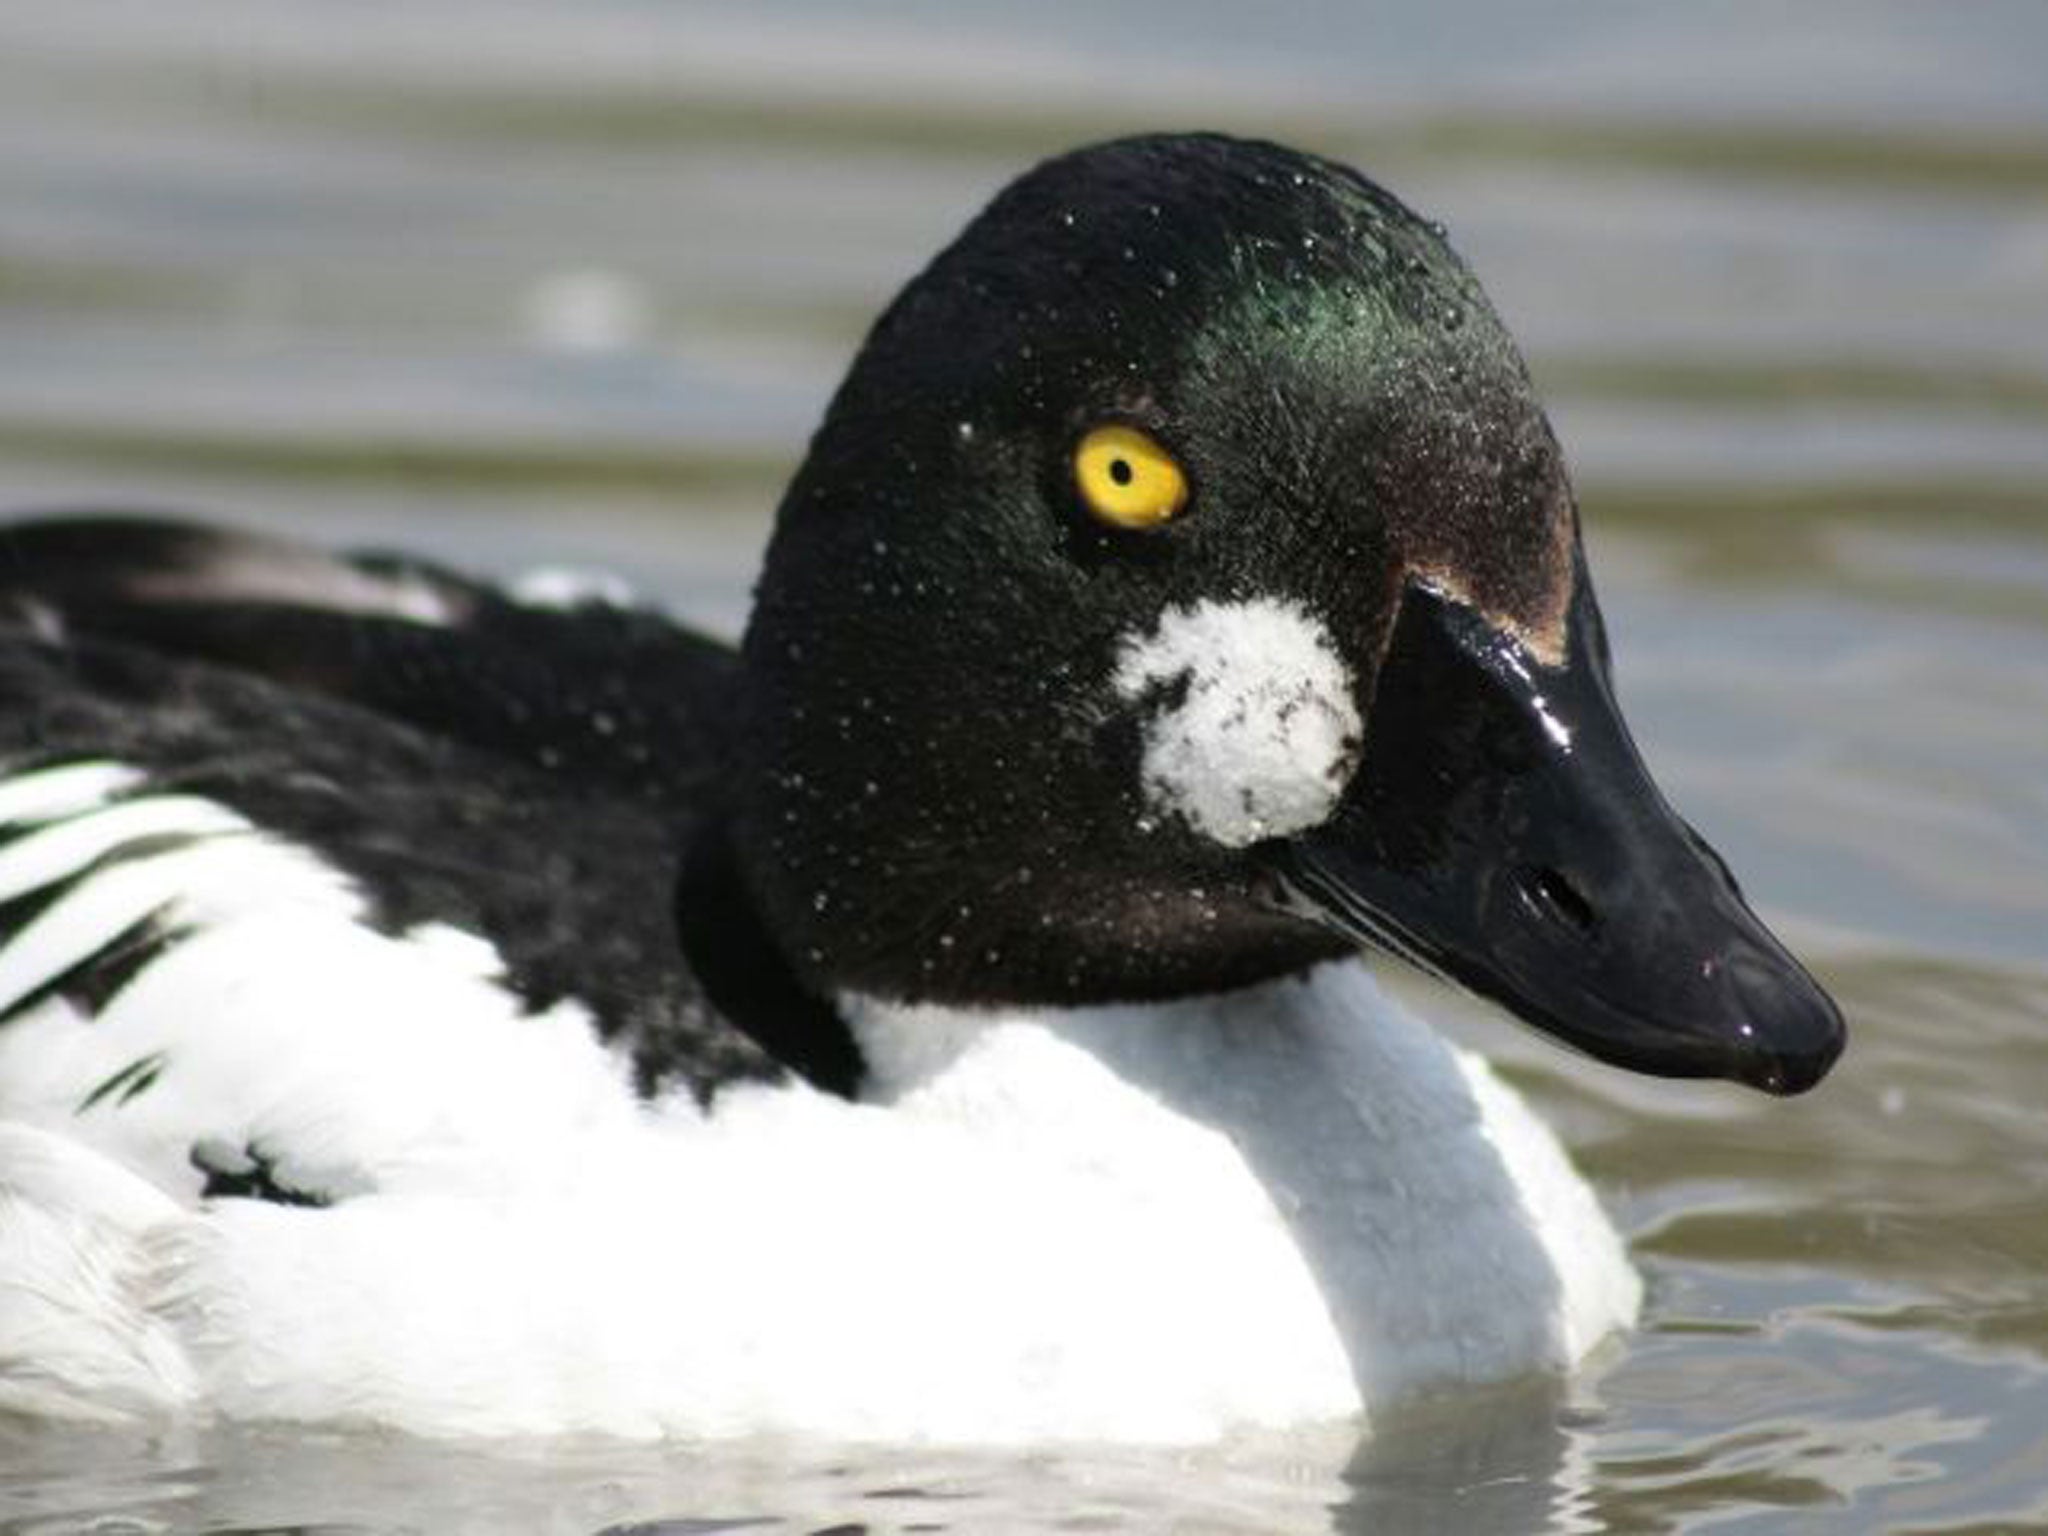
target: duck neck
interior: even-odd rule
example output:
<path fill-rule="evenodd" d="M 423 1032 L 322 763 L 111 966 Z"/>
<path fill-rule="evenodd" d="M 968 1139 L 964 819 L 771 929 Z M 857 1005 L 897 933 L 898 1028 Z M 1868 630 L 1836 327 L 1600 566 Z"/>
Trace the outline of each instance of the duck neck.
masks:
<path fill-rule="evenodd" d="M 721 811 L 712 809 L 686 844 L 676 887 L 675 910 L 678 939 L 691 972 L 717 1011 L 776 1059 L 817 1088 L 844 1097 L 854 1096 L 865 1074 L 861 1052 L 837 1009 L 802 984 L 784 951 L 768 930 L 734 859 L 730 827 Z"/>

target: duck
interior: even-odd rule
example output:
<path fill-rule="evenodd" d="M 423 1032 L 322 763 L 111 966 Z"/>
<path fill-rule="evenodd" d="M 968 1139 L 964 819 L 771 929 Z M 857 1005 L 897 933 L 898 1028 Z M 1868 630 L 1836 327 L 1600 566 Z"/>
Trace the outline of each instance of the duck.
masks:
<path fill-rule="evenodd" d="M 1749 909 L 1730 871 L 1659 793 L 1622 719 L 1565 461 L 1513 341 L 1444 231 L 1349 166 L 1263 141 L 1156 133 L 1065 152 L 1018 176 L 888 305 L 865 338 L 780 503 L 743 641 L 732 648 L 608 584 L 483 581 L 402 553 L 335 551 L 183 517 L 90 508 L 16 519 L 0 531 L 0 1413 L 83 1421 L 229 1420 L 460 1436 L 805 1434 L 850 1441 L 1194 1443 L 1251 1427 L 1371 1419 L 1416 1396 L 1570 1369 L 1638 1319 L 1643 1283 L 1594 1192 L 1519 1094 L 1382 989 L 1376 964 L 1418 965 L 1600 1063 L 1793 1095 L 1819 1082 L 1844 1045 L 1840 1010 Z"/>

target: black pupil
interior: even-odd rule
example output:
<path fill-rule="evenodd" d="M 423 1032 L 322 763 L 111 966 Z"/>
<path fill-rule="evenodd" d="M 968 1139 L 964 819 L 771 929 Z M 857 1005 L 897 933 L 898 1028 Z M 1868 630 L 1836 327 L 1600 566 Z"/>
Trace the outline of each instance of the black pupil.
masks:
<path fill-rule="evenodd" d="M 1111 479 L 1119 486 L 1128 486 L 1134 478 L 1134 471 L 1128 461 L 1119 458 L 1111 461 L 1108 471 Z"/>

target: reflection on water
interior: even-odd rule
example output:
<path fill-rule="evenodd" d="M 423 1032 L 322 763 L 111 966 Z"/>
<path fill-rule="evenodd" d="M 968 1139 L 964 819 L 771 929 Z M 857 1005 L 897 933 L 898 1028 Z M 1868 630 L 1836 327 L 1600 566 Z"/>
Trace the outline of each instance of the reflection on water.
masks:
<path fill-rule="evenodd" d="M 1294 139 L 1359 161 L 1451 225 L 1529 350 L 1577 470 L 1631 716 L 1668 787 L 1838 992 L 1855 1026 L 1854 1050 L 1825 1090 L 1798 1105 L 1608 1073 L 1437 997 L 1559 1123 L 1629 1233 L 1653 1285 L 1646 1327 L 1574 1381 L 1418 1405 L 1361 1447 L 1339 1428 L 1176 1455 L 1105 1450 L 1016 1457 L 807 1445 L 442 1447 L 346 1436 L 0 1428 L 0 1530 L 701 1531 L 752 1528 L 1462 1531 L 2003 1529 L 2048 1520 L 2048 1122 L 2048 490 L 2048 13 L 2033 5 L 1504 3 L 1388 8 L 1056 3 L 749 9 L 524 0 L 481 19 L 458 0 L 342 12 L 310 0 L 89 0 L 0 15 L 0 503 L 190 505 L 349 542 L 403 543 L 490 568 L 547 560 L 619 565 L 718 629 L 736 628 L 772 498 L 869 314 L 999 182 L 1033 156 L 1106 131 L 1197 122 Z"/>

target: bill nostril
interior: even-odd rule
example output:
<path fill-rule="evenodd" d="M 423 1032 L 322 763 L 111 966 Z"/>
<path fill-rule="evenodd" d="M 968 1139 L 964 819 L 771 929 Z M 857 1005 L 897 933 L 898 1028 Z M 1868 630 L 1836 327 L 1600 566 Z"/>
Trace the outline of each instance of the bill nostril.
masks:
<path fill-rule="evenodd" d="M 1599 916 L 1591 902 L 1564 872 L 1553 867 L 1536 866 L 1523 868 L 1519 877 L 1522 890 L 1531 904 L 1539 913 L 1562 922 L 1584 935 L 1592 935 L 1599 928 Z"/>

